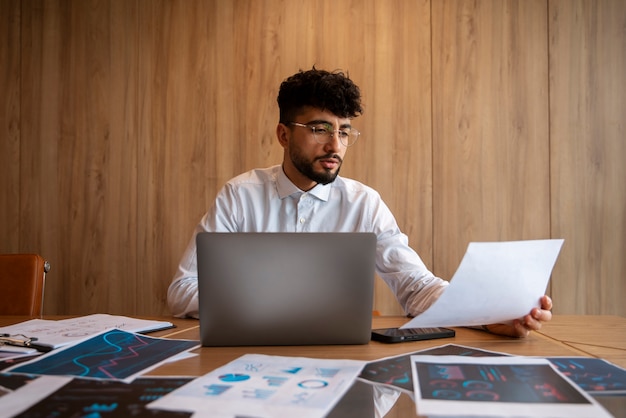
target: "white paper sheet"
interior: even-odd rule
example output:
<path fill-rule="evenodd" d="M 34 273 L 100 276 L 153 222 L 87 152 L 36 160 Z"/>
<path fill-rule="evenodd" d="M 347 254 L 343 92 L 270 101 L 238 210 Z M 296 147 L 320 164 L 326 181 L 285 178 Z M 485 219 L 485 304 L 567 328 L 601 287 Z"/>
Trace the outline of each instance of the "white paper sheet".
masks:
<path fill-rule="evenodd" d="M 79 341 L 56 349 L 34 359 L 17 364 L 4 370 L 7 373 L 35 375 L 50 375 L 73 376 L 96 379 L 116 380 L 129 382 L 181 354 L 200 347 L 199 341 L 193 340 L 183 340 L 153 337 L 148 336 L 117 329 L 108 329 Z"/>
<path fill-rule="evenodd" d="M 563 243 L 562 239 L 474 243 L 470 243 L 460 264 L 448 287 L 434 304 L 423 313 L 412 319 L 400 328 L 408 328 L 462 326 L 472 326 L 499 323 L 509 323 L 513 320 L 527 315 L 533 307 L 538 307 L 540 297 L 544 295 L 553 268 Z"/>
<path fill-rule="evenodd" d="M 275 417 L 321 418 L 326 415 L 351 386 L 364 365 L 365 361 L 320 359 L 247 354 L 203 376 L 196 379 L 171 393 L 147 405 L 148 408 L 193 412 L 198 416 L 224 417 L 245 416 L 262 418 Z"/>
<path fill-rule="evenodd" d="M 29 408 L 42 400 L 72 380 L 72 377 L 62 376 L 44 376 L 33 380 L 32 381 L 4 396 L 0 397 L 0 418 L 13 417 Z"/>
<path fill-rule="evenodd" d="M 52 348 L 56 348 L 79 341 L 89 336 L 94 335 L 102 331 L 115 328 L 131 332 L 146 332 L 173 327 L 172 323 L 164 321 L 147 320 L 123 316 L 104 314 L 93 314 L 85 316 L 61 320 L 52 320 L 34 319 L 0 328 L 0 333 L 6 333 L 11 335 L 20 334 L 30 337 L 36 337 L 38 344 Z"/>
<path fill-rule="evenodd" d="M 475 357 L 453 356 L 433 356 L 413 355 L 411 359 L 412 374 L 414 383 L 416 408 L 418 415 L 430 416 L 532 417 L 574 418 L 579 417 L 608 418 L 612 416 L 589 395 L 584 392 L 563 375 L 546 359 L 515 357 Z"/>

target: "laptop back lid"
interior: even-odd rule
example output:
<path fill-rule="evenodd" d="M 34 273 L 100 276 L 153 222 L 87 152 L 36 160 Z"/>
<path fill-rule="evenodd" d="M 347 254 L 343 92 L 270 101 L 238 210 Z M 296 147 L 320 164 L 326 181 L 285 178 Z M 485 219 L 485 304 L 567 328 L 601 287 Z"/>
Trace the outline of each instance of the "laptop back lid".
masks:
<path fill-rule="evenodd" d="M 208 233 L 197 234 L 199 311 L 201 343 L 205 346 L 356 344 L 366 344 L 370 341 L 375 267 L 376 235 L 372 233 Z"/>

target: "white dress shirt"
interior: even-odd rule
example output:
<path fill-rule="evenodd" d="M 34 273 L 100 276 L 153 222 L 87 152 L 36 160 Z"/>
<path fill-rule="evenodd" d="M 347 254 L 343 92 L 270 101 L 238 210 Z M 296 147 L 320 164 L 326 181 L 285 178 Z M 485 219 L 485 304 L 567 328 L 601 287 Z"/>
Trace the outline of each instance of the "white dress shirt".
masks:
<path fill-rule="evenodd" d="M 298 189 L 285 175 L 281 166 L 277 165 L 269 168 L 252 170 L 228 181 L 218 194 L 214 204 L 197 226 L 168 290 L 167 300 L 172 314 L 178 317 L 198 317 L 197 268 L 195 236 L 202 231 L 220 232 L 374 232 L 377 237 L 376 271 L 391 289 L 407 314 L 414 316 L 428 308 L 447 286 L 448 282 L 434 276 L 426 267 L 416 252 L 408 246 L 408 237 L 401 232 L 392 213 L 375 190 L 357 181 L 338 176 L 334 182 L 326 185 L 319 184 L 307 192 Z"/>

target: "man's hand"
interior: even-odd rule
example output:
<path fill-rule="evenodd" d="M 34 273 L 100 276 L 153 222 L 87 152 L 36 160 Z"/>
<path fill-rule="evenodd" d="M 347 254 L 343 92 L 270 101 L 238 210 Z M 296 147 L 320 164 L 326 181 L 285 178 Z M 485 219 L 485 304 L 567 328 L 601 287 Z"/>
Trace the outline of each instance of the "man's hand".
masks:
<path fill-rule="evenodd" d="M 543 322 L 551 321 L 552 317 L 551 309 L 553 305 L 551 298 L 544 294 L 540 300 L 541 308 L 533 308 L 529 314 L 520 319 L 513 320 L 513 324 L 491 324 L 484 327 L 487 331 L 497 334 L 520 338 L 523 338 L 529 335 L 530 331 L 541 329 Z"/>

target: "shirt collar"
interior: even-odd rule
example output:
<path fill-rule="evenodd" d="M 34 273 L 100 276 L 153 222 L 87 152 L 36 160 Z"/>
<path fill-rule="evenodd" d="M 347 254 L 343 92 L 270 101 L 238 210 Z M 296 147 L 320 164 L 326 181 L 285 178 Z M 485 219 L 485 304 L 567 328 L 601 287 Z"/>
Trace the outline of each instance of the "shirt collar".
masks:
<path fill-rule="evenodd" d="M 278 171 L 277 182 L 277 188 L 280 199 L 296 194 L 302 194 L 304 192 L 291 182 L 284 172 L 281 166 Z M 315 187 L 307 192 L 321 200 L 328 201 L 332 184 L 332 183 L 324 185 L 318 183 Z"/>

